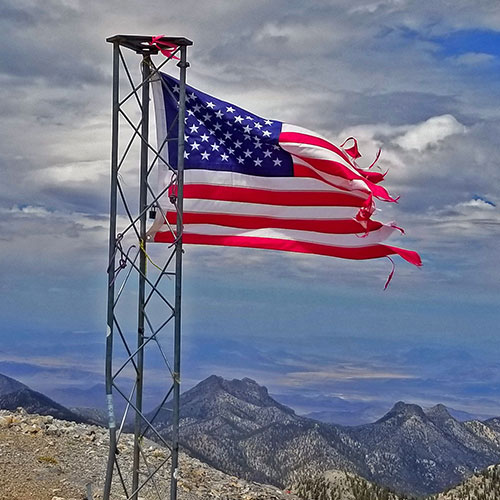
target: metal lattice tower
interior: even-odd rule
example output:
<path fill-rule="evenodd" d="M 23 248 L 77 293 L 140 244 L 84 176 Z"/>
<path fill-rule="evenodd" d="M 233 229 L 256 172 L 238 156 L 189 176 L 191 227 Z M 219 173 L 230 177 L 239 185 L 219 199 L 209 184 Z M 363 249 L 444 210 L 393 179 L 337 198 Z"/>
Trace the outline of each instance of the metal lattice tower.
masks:
<path fill-rule="evenodd" d="M 135 500 L 146 490 L 154 492 L 162 500 L 169 494 L 171 500 L 176 500 L 178 472 L 181 323 L 182 241 L 184 132 L 187 59 L 187 47 L 193 43 L 182 37 L 163 37 L 154 44 L 151 36 L 116 35 L 106 40 L 113 44 L 113 87 L 110 217 L 106 354 L 106 386 L 110 444 L 103 499 L 124 498 Z M 150 83 L 158 78 L 158 70 L 166 65 L 179 74 L 180 88 L 177 127 L 155 146 L 150 141 Z M 177 227 L 172 229 L 178 237 L 171 246 L 161 245 L 161 249 L 152 257 L 149 250 L 147 232 L 148 216 L 165 217 L 159 202 L 171 186 L 176 190 Z M 144 449 L 145 434 L 166 447 L 166 453 L 159 463 L 151 463 Z M 172 171 L 170 186 L 157 193 L 155 164 L 163 161 Z M 145 400 L 150 382 L 164 386 L 164 398 L 154 404 L 156 411 L 146 411 Z M 120 443 L 125 431 L 133 433 L 133 460 L 127 463 L 119 454 Z M 160 433 L 155 427 L 155 419 L 166 406 L 172 413 L 168 433 Z M 173 140 L 178 142 L 178 165 L 169 166 L 166 143 Z M 157 67 L 151 57 L 159 53 L 158 42 L 173 47 Z M 131 50 L 140 56 L 140 72 L 127 62 Z M 139 73 L 138 83 L 134 82 L 133 73 Z M 137 55 L 131 59 L 137 63 Z"/>

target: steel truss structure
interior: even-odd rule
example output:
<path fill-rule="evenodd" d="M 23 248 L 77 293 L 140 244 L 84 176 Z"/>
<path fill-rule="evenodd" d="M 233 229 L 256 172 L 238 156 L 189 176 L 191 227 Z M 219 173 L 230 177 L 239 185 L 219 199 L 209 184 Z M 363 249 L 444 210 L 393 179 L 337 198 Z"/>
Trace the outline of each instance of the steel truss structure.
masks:
<path fill-rule="evenodd" d="M 193 44 L 187 38 L 117 35 L 107 39 L 113 46 L 113 87 L 110 216 L 106 350 L 106 387 L 109 428 L 109 455 L 103 495 L 104 499 L 121 498 L 136 500 L 147 491 L 161 499 L 176 500 L 178 476 L 181 320 L 183 177 L 184 137 L 187 58 L 187 47 Z M 155 146 L 150 140 L 150 83 L 158 78 L 158 70 L 167 64 L 179 74 L 180 87 L 179 110 L 176 130 Z M 174 187 L 176 207 L 178 212 L 175 243 L 170 246 L 161 245 L 161 253 L 153 254 L 158 249 L 148 248 L 147 227 L 148 217 L 166 217 L 159 202 L 170 186 Z M 156 165 L 160 160 L 172 169 L 172 183 L 160 192 L 156 186 Z M 164 407 L 171 412 L 167 433 L 160 433 L 155 426 L 155 419 Z M 120 456 L 120 450 L 128 446 L 123 443 L 125 432 L 133 432 L 133 459 L 127 461 Z M 165 446 L 165 451 L 151 459 L 147 452 L 146 435 Z M 164 395 L 148 411 L 146 402 L 150 384 L 156 389 L 163 387 Z M 166 157 L 167 142 L 177 140 L 178 165 L 170 166 Z M 126 62 L 132 52 L 141 56 L 139 81 L 134 83 L 134 67 Z M 159 65 L 155 65 L 151 56 L 158 54 L 162 46 L 170 47 Z M 133 61 L 137 64 L 137 56 L 133 55 Z"/>

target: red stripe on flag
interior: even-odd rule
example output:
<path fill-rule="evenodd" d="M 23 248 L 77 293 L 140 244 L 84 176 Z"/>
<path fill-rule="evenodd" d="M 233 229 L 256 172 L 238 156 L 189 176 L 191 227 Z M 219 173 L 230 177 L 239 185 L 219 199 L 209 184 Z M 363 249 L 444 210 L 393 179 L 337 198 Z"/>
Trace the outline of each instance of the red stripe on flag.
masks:
<path fill-rule="evenodd" d="M 200 184 L 185 184 L 184 189 L 184 197 L 190 199 L 199 199 L 242 202 L 272 205 L 295 206 L 336 206 L 359 207 L 363 206 L 364 198 L 347 193 L 341 193 L 322 191 L 285 191 L 263 190 L 251 188 L 226 186 L 220 186 Z M 324 181 L 318 174 L 317 179 Z M 301 175 L 304 177 L 313 177 L 310 175 Z M 294 165 L 294 173 L 298 167 Z"/>
<path fill-rule="evenodd" d="M 384 257 L 391 255 L 399 255 L 404 259 L 417 266 L 423 265 L 420 258 L 416 252 L 382 244 L 373 245 L 362 247 L 337 247 L 313 243 L 282 239 L 235 236 L 228 236 L 206 235 L 184 233 L 182 238 L 184 244 L 193 244 L 227 246 L 265 249 L 314 254 L 347 259 L 362 260 Z M 157 232 L 154 238 L 154 242 L 172 243 L 174 240 L 174 236 L 170 231 L 164 232 Z"/>
<path fill-rule="evenodd" d="M 396 202 L 398 200 L 392 197 L 391 197 L 386 189 L 370 181 L 370 180 L 358 173 L 355 173 L 349 170 L 344 174 L 337 170 L 339 164 L 331 160 L 314 158 L 304 155 L 294 154 L 299 158 L 318 170 L 326 173 L 326 174 L 342 176 L 349 180 L 362 180 L 373 194 L 373 196 L 386 201 Z M 319 178 L 328 183 L 328 180 L 323 179 L 322 176 L 315 173 L 314 178 Z"/>
<path fill-rule="evenodd" d="M 184 212 L 183 221 L 185 225 L 194 224 L 209 224 L 230 227 L 248 229 L 276 228 L 283 229 L 290 229 L 319 232 L 331 234 L 358 234 L 362 235 L 368 232 L 380 229 L 383 225 L 379 222 L 370 220 L 362 224 L 354 219 L 339 220 L 303 219 L 286 219 L 262 216 L 250 216 L 229 214 L 201 213 Z M 175 225 L 177 220 L 177 214 L 174 212 L 167 212 L 167 220 L 171 225 Z"/>
<path fill-rule="evenodd" d="M 293 167 L 294 169 L 294 176 L 299 177 L 310 178 L 315 179 L 332 186 L 338 189 L 344 189 L 348 194 L 349 188 L 343 186 L 330 181 L 326 179 L 318 172 L 313 169 L 312 166 L 308 166 L 301 163 L 294 163 Z M 366 192 L 362 193 L 365 195 L 365 200 L 368 196 L 370 191 L 366 188 Z M 311 164 L 310 160 L 307 158 L 305 158 L 305 163 Z M 363 181 L 366 185 L 366 182 L 363 178 Z M 326 173 L 333 174 L 330 172 L 324 172 Z M 362 192 L 358 190 L 358 192 Z"/>

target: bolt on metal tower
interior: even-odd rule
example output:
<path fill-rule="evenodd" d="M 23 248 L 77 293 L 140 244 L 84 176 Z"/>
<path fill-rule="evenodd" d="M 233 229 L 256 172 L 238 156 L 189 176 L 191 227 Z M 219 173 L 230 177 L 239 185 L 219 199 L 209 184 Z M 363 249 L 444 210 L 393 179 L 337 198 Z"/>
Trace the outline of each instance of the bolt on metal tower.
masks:
<path fill-rule="evenodd" d="M 112 122 L 110 220 L 106 349 L 106 387 L 110 444 L 103 499 L 122 498 L 137 500 L 140 494 L 148 491 L 162 499 L 169 494 L 171 500 L 176 500 L 178 479 L 181 321 L 183 177 L 186 72 L 188 67 L 187 48 L 193 43 L 185 38 L 118 35 L 106 39 L 113 45 L 113 97 Z M 177 126 L 175 131 L 170 131 L 160 144 L 151 144 L 149 133 L 150 83 L 158 79 L 158 69 L 170 65 L 179 74 L 180 88 Z M 148 216 L 165 217 L 159 201 L 171 186 L 177 190 L 176 204 L 178 213 L 175 242 L 171 246 L 159 245 L 160 249 L 149 249 L 147 231 Z M 156 165 L 160 160 L 172 170 L 171 184 L 159 192 L 156 186 Z M 133 460 L 128 462 L 119 455 L 125 432 L 133 432 Z M 166 447 L 166 453 L 150 458 L 144 445 L 146 435 Z M 134 82 L 134 67 L 126 62 L 131 53 L 122 49 L 128 49 L 141 56 L 139 82 Z M 160 433 L 155 426 L 155 419 L 164 410 L 171 412 L 166 430 Z M 177 165 L 168 164 L 166 143 L 177 140 Z M 151 56 L 157 55 L 163 45 L 170 47 L 161 63 L 156 67 Z M 151 394 L 150 386 L 157 392 L 163 386 L 164 394 L 162 399 L 146 403 Z"/>

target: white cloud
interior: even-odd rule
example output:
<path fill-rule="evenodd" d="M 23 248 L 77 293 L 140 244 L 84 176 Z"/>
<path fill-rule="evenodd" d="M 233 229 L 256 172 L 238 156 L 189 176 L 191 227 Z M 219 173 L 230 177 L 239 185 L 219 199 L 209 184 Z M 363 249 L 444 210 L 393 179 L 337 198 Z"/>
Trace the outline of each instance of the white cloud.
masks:
<path fill-rule="evenodd" d="M 332 381 L 367 380 L 384 379 L 382 380 L 412 379 L 417 378 L 415 375 L 393 371 L 389 371 L 386 369 L 371 367 L 364 367 L 352 365 L 342 365 L 338 368 L 333 369 L 331 368 L 322 370 L 300 371 L 291 371 L 281 378 L 280 382 L 285 386 L 294 387 L 302 387 L 317 383 L 324 384 Z"/>
<path fill-rule="evenodd" d="M 496 59 L 492 54 L 473 52 L 468 52 L 451 59 L 456 63 L 463 65 L 471 66 L 482 65 L 492 62 Z"/>
<path fill-rule="evenodd" d="M 350 12 L 354 14 L 365 14 L 363 13 L 373 14 L 380 10 L 385 9 L 390 12 L 393 11 L 397 11 L 405 8 L 405 0 L 378 0 L 376 1 L 371 1 L 363 3 L 361 2 L 351 8 Z"/>
<path fill-rule="evenodd" d="M 480 198 L 474 198 L 474 199 L 464 202 L 457 204 L 456 208 L 462 209 L 460 208 L 468 209 L 468 208 L 484 210 L 489 210 L 487 211 L 495 210 L 496 206 L 493 202 Z"/>
<path fill-rule="evenodd" d="M 437 116 L 430 118 L 424 122 L 411 127 L 408 131 L 394 141 L 398 145 L 405 149 L 414 149 L 418 151 L 423 151 L 430 147 L 435 146 L 448 137 L 455 134 L 464 134 L 466 131 L 466 127 L 456 120 L 453 115 L 445 114 L 447 115 Z"/>
<path fill-rule="evenodd" d="M 499 234 L 500 230 L 500 212 L 494 203 L 482 198 L 476 197 L 473 199 L 446 206 L 442 208 L 429 210 L 428 215 L 435 223 L 440 226 L 442 232 L 441 236 L 452 235 L 458 242 L 472 237 L 477 238 L 477 237 L 488 238 L 492 232 Z"/>
<path fill-rule="evenodd" d="M 64 184 L 68 183 L 77 185 L 81 183 L 89 183 L 96 184 L 96 188 L 98 188 L 97 184 L 107 181 L 109 166 L 109 162 L 99 161 L 79 161 L 81 162 L 57 166 L 52 166 L 41 169 L 34 174 L 34 180 L 40 185 L 51 184 Z"/>

